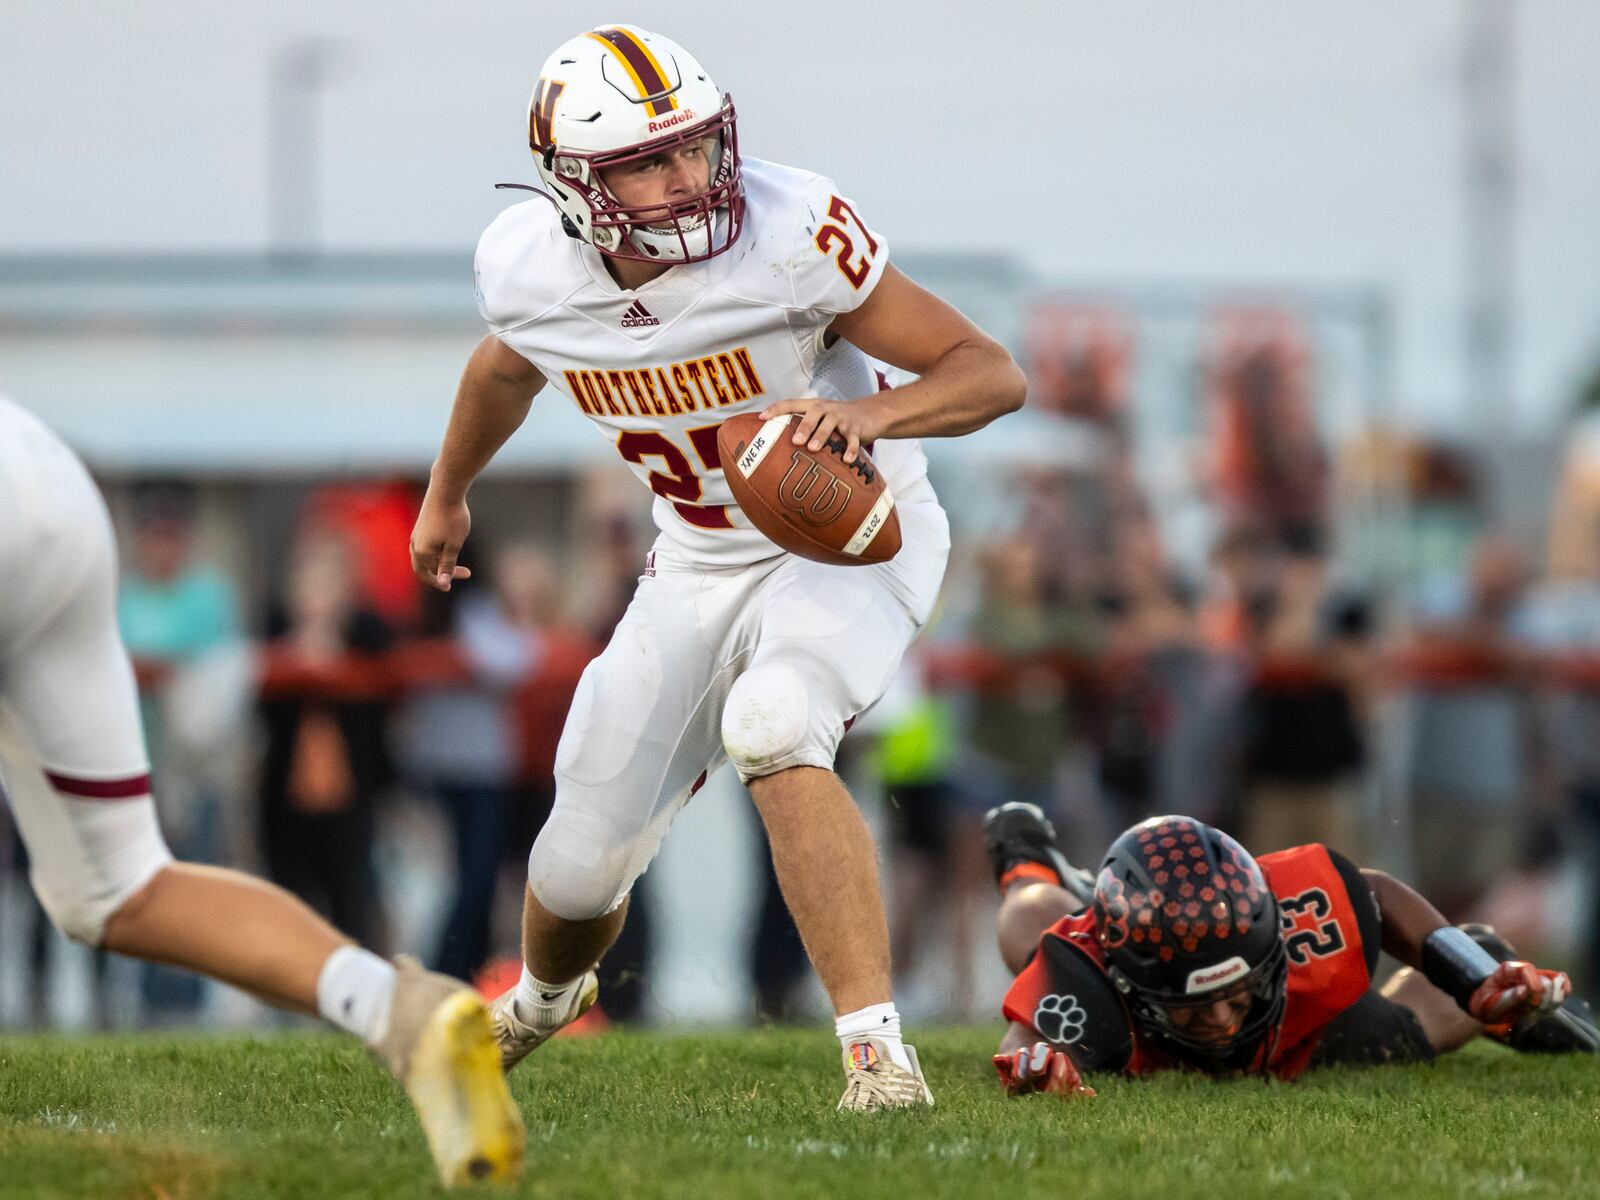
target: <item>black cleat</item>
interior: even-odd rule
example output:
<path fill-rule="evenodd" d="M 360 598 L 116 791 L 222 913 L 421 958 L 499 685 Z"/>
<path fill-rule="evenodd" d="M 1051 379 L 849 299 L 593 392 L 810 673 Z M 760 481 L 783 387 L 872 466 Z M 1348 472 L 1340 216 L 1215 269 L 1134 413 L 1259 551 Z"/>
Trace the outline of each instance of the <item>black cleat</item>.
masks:
<path fill-rule="evenodd" d="M 1517 1052 L 1543 1054 L 1574 1053 L 1600 1054 L 1600 1030 L 1590 1004 L 1575 995 L 1571 995 L 1555 1011 L 1524 1020 L 1512 1029 L 1506 1043 Z"/>
<path fill-rule="evenodd" d="M 1487 1035 L 1521 1053 L 1553 1054 L 1558 1053 L 1600 1053 L 1600 1030 L 1590 1004 L 1572 994 L 1556 1011 L 1527 1018 L 1510 1028 L 1497 1027 Z M 1459 927 L 1499 962 L 1519 958 L 1513 947 L 1489 925 L 1469 924 Z"/>
<path fill-rule="evenodd" d="M 989 810 L 984 817 L 983 827 L 986 849 L 997 884 L 1003 887 L 1006 876 L 1021 864 L 1034 864 L 1045 868 L 1053 874 L 1060 885 L 1086 907 L 1093 901 L 1094 877 L 1086 870 L 1073 866 L 1060 851 L 1053 826 L 1038 805 L 1022 802 L 1010 802 Z"/>

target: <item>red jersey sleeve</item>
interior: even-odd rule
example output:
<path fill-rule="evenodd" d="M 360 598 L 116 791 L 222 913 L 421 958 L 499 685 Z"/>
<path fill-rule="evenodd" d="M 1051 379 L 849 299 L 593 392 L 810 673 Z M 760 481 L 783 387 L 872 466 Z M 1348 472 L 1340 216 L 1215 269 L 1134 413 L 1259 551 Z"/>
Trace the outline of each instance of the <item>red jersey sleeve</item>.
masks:
<path fill-rule="evenodd" d="M 1042 951 L 1044 939 L 1053 937 L 1058 939 L 1067 937 L 1077 918 L 1069 915 L 1055 923 L 1041 938 L 1041 943 L 1021 972 L 1015 977 L 1002 1002 L 1002 1012 L 1007 1019 L 1030 1025 L 1039 1000 L 1054 990 L 1047 961 Z"/>

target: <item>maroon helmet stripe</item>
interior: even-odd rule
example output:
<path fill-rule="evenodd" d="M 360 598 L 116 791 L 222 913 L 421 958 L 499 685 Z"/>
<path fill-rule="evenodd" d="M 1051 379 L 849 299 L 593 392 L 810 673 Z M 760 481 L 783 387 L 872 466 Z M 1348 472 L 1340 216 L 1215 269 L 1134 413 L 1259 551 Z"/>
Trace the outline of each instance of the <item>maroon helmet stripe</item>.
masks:
<path fill-rule="evenodd" d="M 136 798 L 148 795 L 151 790 L 151 780 L 148 774 L 109 780 L 92 780 L 62 775 L 52 772 L 46 772 L 46 777 L 54 789 L 64 794 L 87 799 L 112 800 Z"/>
<path fill-rule="evenodd" d="M 625 30 L 614 28 L 604 28 L 594 31 L 595 35 L 610 44 L 626 62 L 636 76 L 643 90 L 641 99 L 660 95 L 668 91 L 670 86 L 659 70 L 652 56 Z M 675 107 L 675 102 L 665 98 L 649 102 L 650 115 L 659 116 Z"/>

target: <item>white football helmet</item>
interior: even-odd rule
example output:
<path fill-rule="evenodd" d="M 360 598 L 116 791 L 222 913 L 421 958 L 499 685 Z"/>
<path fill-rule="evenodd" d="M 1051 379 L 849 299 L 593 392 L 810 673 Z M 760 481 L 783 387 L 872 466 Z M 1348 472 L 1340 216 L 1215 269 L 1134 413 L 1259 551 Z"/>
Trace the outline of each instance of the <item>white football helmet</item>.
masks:
<path fill-rule="evenodd" d="M 698 262 L 708 259 L 732 247 L 742 225 L 744 198 L 732 97 L 719 92 L 697 60 L 669 39 L 632 26 L 610 24 L 578 36 L 561 45 L 543 66 L 529 108 L 529 138 L 540 179 L 564 216 L 567 231 L 613 257 L 656 263 Z M 707 187 L 690 198 L 642 209 L 623 207 L 604 181 L 602 169 L 649 156 L 702 139 L 706 140 L 710 169 Z"/>

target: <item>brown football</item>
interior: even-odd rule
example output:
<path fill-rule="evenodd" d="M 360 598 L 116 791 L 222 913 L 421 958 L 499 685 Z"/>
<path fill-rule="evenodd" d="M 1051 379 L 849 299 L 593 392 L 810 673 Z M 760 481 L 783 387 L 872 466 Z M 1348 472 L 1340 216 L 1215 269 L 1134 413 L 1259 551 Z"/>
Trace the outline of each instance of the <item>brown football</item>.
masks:
<path fill-rule="evenodd" d="M 721 464 L 734 498 L 755 527 L 783 549 L 812 560 L 839 565 L 864 565 L 891 560 L 901 547 L 901 532 L 893 497 L 879 469 L 863 450 L 849 466 L 843 462 L 846 439 L 836 433 L 818 453 L 792 443 L 793 425 L 801 417 L 791 413 L 763 422 L 756 413 L 744 413 L 723 421 L 718 436 Z"/>

